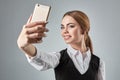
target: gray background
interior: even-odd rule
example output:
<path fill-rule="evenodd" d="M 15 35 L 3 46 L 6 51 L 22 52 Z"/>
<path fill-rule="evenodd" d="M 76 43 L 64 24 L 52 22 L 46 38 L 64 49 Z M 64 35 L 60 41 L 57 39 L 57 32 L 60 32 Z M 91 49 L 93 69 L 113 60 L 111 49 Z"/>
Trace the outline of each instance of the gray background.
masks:
<path fill-rule="evenodd" d="M 81 10 L 86 13 L 89 17 L 91 22 L 91 30 L 90 35 L 92 39 L 94 47 L 94 51 L 96 55 L 98 55 L 104 62 L 105 60 L 106 68 L 106 80 L 119 80 L 120 78 L 120 63 L 119 65 L 120 51 L 119 43 L 120 39 L 120 30 L 119 32 L 120 26 L 119 27 L 120 22 L 120 0 L 0 0 L 0 80 L 55 80 L 54 75 L 54 71 L 51 69 L 46 71 L 40 72 L 35 69 L 29 64 L 28 63 L 26 58 L 22 52 L 18 49 L 16 41 L 21 30 L 23 25 L 25 24 L 28 18 L 32 12 L 36 3 L 46 4 L 47 5 L 51 5 L 52 9 L 49 18 L 49 22 L 47 26 L 51 32 L 47 33 L 48 37 L 43 40 L 45 41 L 41 44 L 35 45 L 44 51 L 48 52 L 49 51 L 58 51 L 65 48 L 66 46 L 60 34 L 60 26 L 62 15 L 67 11 L 76 9 Z"/>

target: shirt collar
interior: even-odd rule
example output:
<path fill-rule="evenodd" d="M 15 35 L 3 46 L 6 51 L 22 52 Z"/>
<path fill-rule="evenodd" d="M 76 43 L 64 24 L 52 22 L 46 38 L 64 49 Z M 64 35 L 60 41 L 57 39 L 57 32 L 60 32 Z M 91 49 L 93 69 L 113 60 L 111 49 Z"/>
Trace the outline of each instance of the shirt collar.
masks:
<path fill-rule="evenodd" d="M 80 51 L 76 50 L 69 45 L 68 44 L 68 48 L 67 48 L 71 55 L 75 55 Z"/>
<path fill-rule="evenodd" d="M 69 45 L 68 44 L 68 48 L 67 48 L 71 55 L 75 55 L 80 54 L 81 55 L 85 58 L 89 58 L 90 60 L 91 57 L 91 53 L 89 49 L 86 53 L 85 52 L 83 56 L 82 54 L 79 50 L 76 50 Z"/>

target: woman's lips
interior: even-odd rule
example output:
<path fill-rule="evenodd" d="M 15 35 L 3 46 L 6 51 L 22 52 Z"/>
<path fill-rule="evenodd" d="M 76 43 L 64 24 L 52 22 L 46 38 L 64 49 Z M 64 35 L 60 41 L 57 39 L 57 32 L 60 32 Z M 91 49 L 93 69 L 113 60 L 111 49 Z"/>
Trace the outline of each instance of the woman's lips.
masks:
<path fill-rule="evenodd" d="M 65 35 L 64 38 L 66 40 L 67 40 L 72 36 L 69 35 Z"/>

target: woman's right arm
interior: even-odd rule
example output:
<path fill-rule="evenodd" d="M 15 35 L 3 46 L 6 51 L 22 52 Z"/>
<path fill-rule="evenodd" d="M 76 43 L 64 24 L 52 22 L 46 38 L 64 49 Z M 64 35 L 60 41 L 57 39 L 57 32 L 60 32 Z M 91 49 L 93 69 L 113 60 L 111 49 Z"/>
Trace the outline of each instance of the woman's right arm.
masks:
<path fill-rule="evenodd" d="M 48 53 L 44 53 L 38 50 L 33 44 L 38 43 L 40 43 L 43 37 L 45 37 L 45 32 L 47 32 L 47 29 L 45 28 L 46 22 L 36 22 L 30 23 L 31 17 L 30 17 L 27 23 L 27 24 L 24 25 L 22 30 L 18 38 L 17 43 L 19 48 L 24 52 L 27 57 L 29 63 L 37 69 L 40 70 L 45 70 L 51 68 L 53 68 L 57 66 L 57 64 L 59 64 L 60 53 L 58 52 Z"/>
<path fill-rule="evenodd" d="M 30 23 L 32 16 L 31 16 L 26 24 L 24 25 L 22 30 L 18 38 L 17 43 L 19 48 L 23 51 L 30 57 L 32 57 L 36 55 L 36 49 L 34 45 L 33 44 L 37 43 L 41 43 L 39 42 L 43 39 L 41 38 L 45 36 L 45 35 L 44 31 L 45 33 L 47 31 L 45 27 L 46 23 L 47 22 L 40 21 L 42 22 L 34 22 Z"/>
<path fill-rule="evenodd" d="M 28 61 L 32 66 L 38 70 L 42 71 L 52 68 L 54 68 L 59 64 L 60 54 L 59 52 L 51 52 L 47 53 L 43 52 L 38 49 L 37 48 L 37 52 L 36 56 L 30 58 L 28 57 L 30 56 L 26 55 Z"/>

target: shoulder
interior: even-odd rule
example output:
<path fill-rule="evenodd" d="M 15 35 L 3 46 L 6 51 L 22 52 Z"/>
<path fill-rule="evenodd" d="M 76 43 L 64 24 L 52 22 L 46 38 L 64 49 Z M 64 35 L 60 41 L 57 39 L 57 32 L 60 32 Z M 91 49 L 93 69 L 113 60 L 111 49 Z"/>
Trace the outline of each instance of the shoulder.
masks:
<path fill-rule="evenodd" d="M 92 53 L 91 52 L 92 56 L 92 57 L 100 59 L 101 58 L 96 55 Z"/>
<path fill-rule="evenodd" d="M 105 62 L 101 59 L 100 58 L 100 62 L 99 65 L 100 63 L 99 68 L 105 69 Z"/>
<path fill-rule="evenodd" d="M 67 49 L 67 48 L 60 51 L 60 55 L 63 56 L 65 52 L 66 53 L 67 53 Z"/>
<path fill-rule="evenodd" d="M 61 54 L 67 51 L 67 48 L 60 51 Z"/>
<path fill-rule="evenodd" d="M 102 65 L 106 64 L 105 63 L 100 57 L 94 54 L 92 54 L 92 56 L 95 60 L 95 58 L 99 60 L 99 64 Z"/>
<path fill-rule="evenodd" d="M 60 51 L 60 55 L 59 64 L 58 67 L 57 65 L 55 69 L 58 69 L 65 64 L 66 57 L 67 49 L 64 49 Z"/>
<path fill-rule="evenodd" d="M 105 69 L 105 62 L 98 56 L 94 54 L 93 55 L 94 58 L 92 59 L 96 59 L 98 61 L 99 65 L 99 69 Z M 95 62 L 96 62 L 96 61 L 95 60 Z"/>
<path fill-rule="evenodd" d="M 93 54 L 92 53 L 91 58 L 92 62 L 98 63 L 99 66 L 100 60 L 100 59 L 97 55 Z"/>
<path fill-rule="evenodd" d="M 105 62 L 102 60 L 103 59 L 98 56 L 94 54 L 93 53 L 93 57 L 95 57 L 99 59 L 99 64 L 101 65 L 105 65 Z"/>

